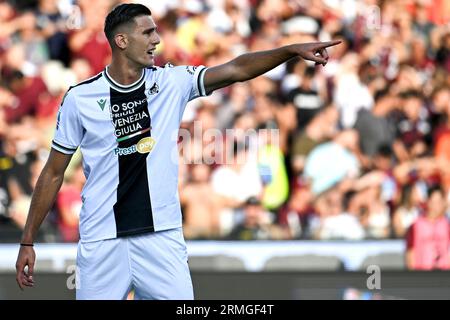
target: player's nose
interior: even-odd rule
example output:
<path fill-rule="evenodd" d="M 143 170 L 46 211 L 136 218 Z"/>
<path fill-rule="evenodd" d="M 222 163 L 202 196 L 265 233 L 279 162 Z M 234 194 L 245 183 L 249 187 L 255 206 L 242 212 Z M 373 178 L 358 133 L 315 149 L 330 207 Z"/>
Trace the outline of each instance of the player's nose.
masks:
<path fill-rule="evenodd" d="M 156 45 L 160 44 L 161 40 L 160 36 L 158 36 L 160 35 L 156 33 L 152 39 L 152 44 L 155 45 Z"/>

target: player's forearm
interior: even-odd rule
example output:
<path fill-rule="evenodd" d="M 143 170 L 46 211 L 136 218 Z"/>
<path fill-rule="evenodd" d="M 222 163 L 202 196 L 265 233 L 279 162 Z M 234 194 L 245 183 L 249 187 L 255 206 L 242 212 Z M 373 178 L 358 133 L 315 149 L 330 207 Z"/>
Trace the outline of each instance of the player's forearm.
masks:
<path fill-rule="evenodd" d="M 49 170 L 44 168 L 37 182 L 33 195 L 26 224 L 22 236 L 21 243 L 32 243 L 34 240 L 39 228 L 50 209 L 62 184 L 64 175 L 56 174 Z"/>
<path fill-rule="evenodd" d="M 290 45 L 271 50 L 257 52 L 244 54 L 222 65 L 210 68 L 206 72 L 204 78 L 204 88 L 208 94 L 217 89 L 222 88 L 237 82 L 247 81 L 261 75 L 287 61 L 297 56 L 325 66 L 329 57 L 326 48 L 339 44 L 342 41 L 337 40 L 326 42 L 315 42 Z"/>
<path fill-rule="evenodd" d="M 235 72 L 233 79 L 235 82 L 246 81 L 252 79 L 269 71 L 294 57 L 298 56 L 292 45 L 290 45 L 271 50 L 243 54 L 230 62 Z"/>

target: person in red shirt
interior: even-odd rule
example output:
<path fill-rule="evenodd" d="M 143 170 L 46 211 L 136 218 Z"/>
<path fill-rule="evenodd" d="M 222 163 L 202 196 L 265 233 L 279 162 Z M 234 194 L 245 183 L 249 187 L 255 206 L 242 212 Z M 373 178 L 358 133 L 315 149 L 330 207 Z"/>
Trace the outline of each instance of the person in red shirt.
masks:
<path fill-rule="evenodd" d="M 79 239 L 79 232 L 78 228 L 79 218 L 78 214 L 82 205 L 81 191 L 85 182 L 83 170 L 81 165 L 78 165 L 75 169 L 69 180 L 62 187 L 57 196 L 56 203 L 58 211 L 58 230 L 61 236 L 61 240 L 65 242 L 77 242 Z"/>
<path fill-rule="evenodd" d="M 409 229 L 406 240 L 407 244 L 406 261 L 408 269 L 419 270 L 432 270 L 437 269 L 446 270 L 450 270 L 450 223 L 445 214 L 447 207 L 444 191 L 439 187 L 434 187 L 429 192 L 429 196 L 426 207 L 424 212 Z"/>
<path fill-rule="evenodd" d="M 73 58 L 84 59 L 88 62 L 94 74 L 101 72 L 111 59 L 111 49 L 107 39 L 103 31 L 104 22 L 102 18 L 106 16 L 109 6 L 109 1 L 103 0 L 98 0 L 96 1 L 81 1 L 79 4 L 83 13 L 84 23 L 83 27 L 80 29 L 72 31 L 69 35 L 69 48 Z"/>
<path fill-rule="evenodd" d="M 6 78 L 9 82 L 9 93 L 15 98 L 11 99 L 12 105 L 6 105 L 5 112 L 6 119 L 8 123 L 15 123 L 20 121 L 26 116 L 34 116 L 36 113 L 37 105 L 40 97 L 48 92 L 46 85 L 40 76 L 32 77 L 25 76 L 20 70 L 11 70 Z"/>

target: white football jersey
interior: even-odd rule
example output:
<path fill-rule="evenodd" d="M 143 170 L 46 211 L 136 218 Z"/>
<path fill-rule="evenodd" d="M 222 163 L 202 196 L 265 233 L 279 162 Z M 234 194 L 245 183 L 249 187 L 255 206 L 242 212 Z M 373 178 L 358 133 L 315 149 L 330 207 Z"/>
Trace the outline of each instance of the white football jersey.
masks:
<path fill-rule="evenodd" d="M 195 98 L 206 95 L 203 80 L 206 68 L 202 66 L 173 66 L 168 64 L 164 67 L 152 67 L 144 69 L 141 78 L 131 85 L 123 86 L 114 81 L 108 74 L 107 69 L 95 76 L 69 89 L 61 105 L 57 119 L 57 127 L 51 148 L 66 154 L 73 154 L 79 146 L 83 157 L 83 169 L 87 180 L 82 192 L 83 205 L 80 214 L 80 239 L 84 242 L 94 241 L 176 228 L 182 226 L 182 220 L 178 192 L 178 150 L 177 145 L 179 125 L 187 102 Z"/>

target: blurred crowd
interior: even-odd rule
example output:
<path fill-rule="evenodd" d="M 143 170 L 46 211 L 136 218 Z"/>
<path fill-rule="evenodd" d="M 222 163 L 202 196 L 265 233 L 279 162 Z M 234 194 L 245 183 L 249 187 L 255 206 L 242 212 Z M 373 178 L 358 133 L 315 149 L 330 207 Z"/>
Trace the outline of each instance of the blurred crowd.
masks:
<path fill-rule="evenodd" d="M 266 138 L 256 151 L 251 149 L 245 135 L 236 135 L 228 142 L 231 159 L 227 165 L 208 161 L 210 138 L 205 135 L 192 139 L 180 149 L 179 193 L 182 206 L 186 238 L 243 240 L 260 239 L 347 239 L 351 240 L 405 238 L 411 247 L 426 236 L 421 235 L 421 222 L 440 226 L 442 241 L 450 242 L 450 83 L 450 0 L 399 0 L 387 1 L 365 0 L 324 0 L 310 1 L 280 0 L 141 0 L 151 9 L 162 40 L 157 52 L 157 64 L 215 66 L 246 52 L 271 49 L 287 44 L 342 39 L 343 43 L 330 49 L 330 59 L 325 68 L 296 58 L 253 80 L 216 91 L 210 96 L 188 104 L 181 127 L 191 133 L 199 122 L 204 130 L 278 130 L 277 142 Z M 34 184 L 48 154 L 57 112 L 61 99 L 68 87 L 101 71 L 109 62 L 111 53 L 103 31 L 104 16 L 119 0 L 50 0 L 22 1 L 0 1 L 0 238 L 17 240 L 17 231 L 24 226 Z M 81 200 L 79 194 L 84 182 L 80 156 L 76 155 L 70 166 L 65 182 L 40 235 L 42 241 L 76 241 L 78 217 Z"/>

